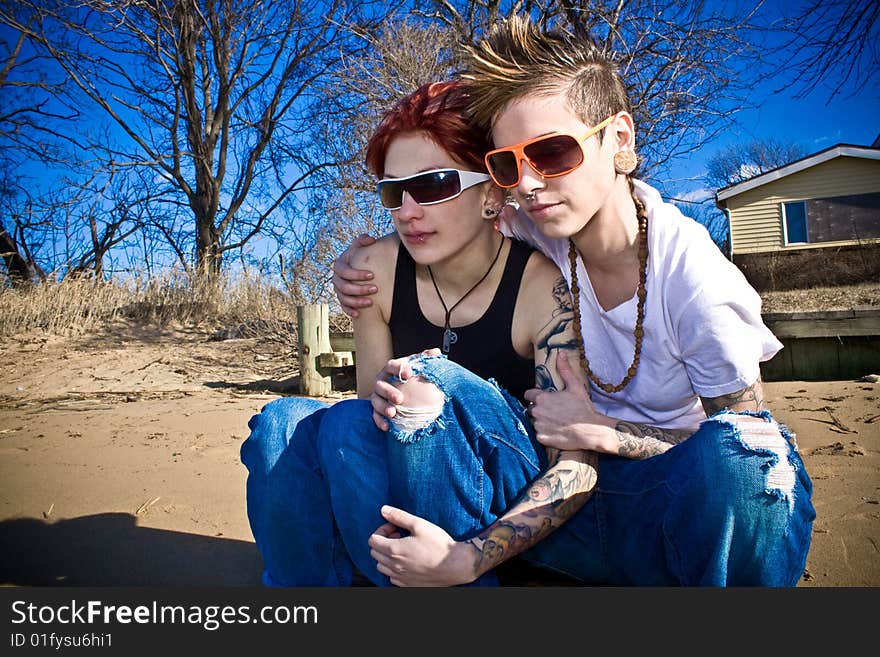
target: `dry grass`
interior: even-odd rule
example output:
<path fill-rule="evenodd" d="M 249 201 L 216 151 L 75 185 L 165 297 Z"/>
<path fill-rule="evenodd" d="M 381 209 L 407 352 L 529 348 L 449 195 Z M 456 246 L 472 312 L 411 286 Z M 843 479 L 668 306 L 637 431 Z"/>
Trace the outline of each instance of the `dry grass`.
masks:
<path fill-rule="evenodd" d="M 97 282 L 86 278 L 71 277 L 59 282 L 50 281 L 19 288 L 0 286 L 0 336 L 39 332 L 56 335 L 78 335 L 98 329 L 120 317 L 127 317 L 144 324 L 164 326 L 195 326 L 218 333 L 218 337 L 265 337 L 291 344 L 296 342 L 296 306 L 298 302 L 268 278 L 244 275 L 224 278 L 215 285 L 206 285 L 181 272 L 168 272 L 159 276 Z M 846 310 L 863 307 L 880 308 L 880 283 L 865 283 L 860 285 L 766 292 L 761 293 L 764 313 Z M 330 331 L 351 331 L 351 320 L 342 313 L 332 313 L 330 319 Z"/>
<path fill-rule="evenodd" d="M 831 287 L 816 287 L 811 289 L 774 291 L 761 293 L 762 303 L 762 312 L 767 313 L 828 311 L 838 311 L 864 307 L 880 309 L 880 283 L 861 283 L 863 284 Z"/>
<path fill-rule="evenodd" d="M 230 334 L 225 337 L 274 337 L 285 342 L 295 342 L 297 302 L 267 278 L 243 275 L 223 278 L 215 285 L 207 285 L 183 273 L 169 272 L 160 276 L 104 281 L 72 277 L 59 282 L 50 281 L 18 288 L 0 287 L 0 336 L 39 332 L 57 335 L 79 335 L 99 328 L 120 317 L 127 317 L 143 324 L 163 326 L 197 326 L 206 330 L 225 330 Z"/>
<path fill-rule="evenodd" d="M 87 279 L 72 277 L 61 282 L 47 281 L 42 283 L 13 288 L 9 287 L 0 287 L 0 337 L 36 331 L 62 335 L 85 333 L 119 316 L 123 308 L 131 301 L 131 295 L 124 287 L 114 283 L 95 283 Z"/>

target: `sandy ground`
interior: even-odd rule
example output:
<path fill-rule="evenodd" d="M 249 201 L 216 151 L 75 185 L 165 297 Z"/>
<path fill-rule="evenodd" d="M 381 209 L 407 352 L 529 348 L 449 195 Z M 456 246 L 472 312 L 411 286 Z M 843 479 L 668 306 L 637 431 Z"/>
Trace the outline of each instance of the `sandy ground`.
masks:
<path fill-rule="evenodd" d="M 246 471 L 239 461 L 239 447 L 248 434 L 247 421 L 269 400 L 298 391 L 295 358 L 289 347 L 262 339 L 211 340 L 205 332 L 146 329 L 121 322 L 101 333 L 77 338 L 5 338 L 0 351 L 0 585 L 236 586 L 258 584 L 261 562 L 247 523 L 245 504 Z M 814 484 L 814 504 L 818 513 L 802 587 L 879 586 L 880 576 L 880 382 L 838 381 L 767 383 L 769 406 L 795 433 Z M 340 392 L 329 399 L 342 399 L 352 393 Z"/>

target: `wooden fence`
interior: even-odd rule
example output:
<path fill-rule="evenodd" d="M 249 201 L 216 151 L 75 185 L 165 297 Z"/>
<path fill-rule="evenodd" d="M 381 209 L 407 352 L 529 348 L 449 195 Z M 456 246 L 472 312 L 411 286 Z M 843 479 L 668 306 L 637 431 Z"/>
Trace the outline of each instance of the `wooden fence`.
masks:
<path fill-rule="evenodd" d="M 761 364 L 762 378 L 766 381 L 802 380 L 807 381 L 832 380 L 855 380 L 870 374 L 880 374 L 880 309 L 868 307 L 845 311 L 834 311 L 799 313 L 768 313 L 763 316 L 765 322 L 785 347 L 772 359 Z"/>
<path fill-rule="evenodd" d="M 354 341 L 350 334 L 336 334 L 331 336 L 329 329 L 329 306 L 325 304 L 310 304 L 297 307 L 297 328 L 299 339 L 298 351 L 300 370 L 300 393 L 309 396 L 323 396 L 332 392 L 332 377 L 333 369 L 355 365 Z"/>

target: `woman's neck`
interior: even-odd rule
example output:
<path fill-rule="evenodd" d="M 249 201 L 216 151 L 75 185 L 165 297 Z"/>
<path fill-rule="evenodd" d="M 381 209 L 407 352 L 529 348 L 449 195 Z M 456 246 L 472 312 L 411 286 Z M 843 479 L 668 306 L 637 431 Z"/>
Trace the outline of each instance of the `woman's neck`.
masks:
<path fill-rule="evenodd" d="M 453 296 L 463 294 L 469 290 L 477 280 L 484 276 L 499 250 L 500 244 L 504 238 L 493 229 L 482 231 L 462 249 L 450 257 L 429 266 L 435 283 L 445 292 Z"/>
<path fill-rule="evenodd" d="M 638 220 L 635 205 L 626 179 L 621 176 L 604 204 L 581 231 L 572 236 L 573 242 L 587 267 L 610 271 L 638 261 Z"/>

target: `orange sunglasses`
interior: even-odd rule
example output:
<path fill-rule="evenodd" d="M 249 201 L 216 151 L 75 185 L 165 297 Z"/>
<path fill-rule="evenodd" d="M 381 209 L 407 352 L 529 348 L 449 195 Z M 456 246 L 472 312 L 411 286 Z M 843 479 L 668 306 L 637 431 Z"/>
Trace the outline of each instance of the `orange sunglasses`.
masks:
<path fill-rule="evenodd" d="M 502 188 L 512 188 L 519 184 L 522 175 L 521 160 L 528 162 L 532 169 L 545 178 L 562 176 L 569 173 L 581 165 L 584 160 L 582 142 L 608 125 L 618 114 L 614 114 L 590 129 L 579 138 L 568 133 L 553 133 L 537 137 L 511 146 L 495 149 L 487 153 L 484 160 L 490 175 L 495 183 Z"/>

